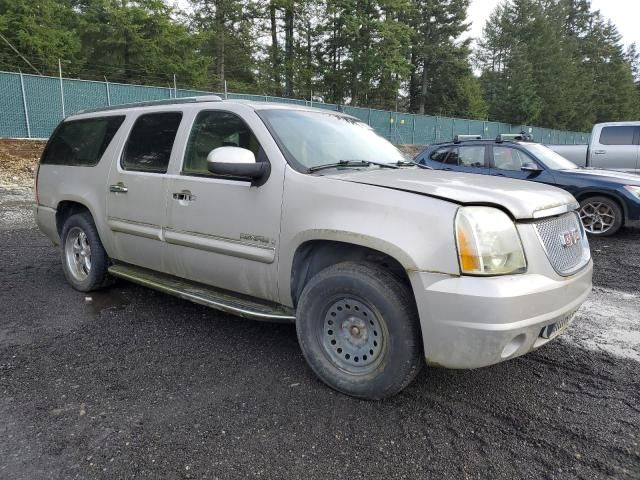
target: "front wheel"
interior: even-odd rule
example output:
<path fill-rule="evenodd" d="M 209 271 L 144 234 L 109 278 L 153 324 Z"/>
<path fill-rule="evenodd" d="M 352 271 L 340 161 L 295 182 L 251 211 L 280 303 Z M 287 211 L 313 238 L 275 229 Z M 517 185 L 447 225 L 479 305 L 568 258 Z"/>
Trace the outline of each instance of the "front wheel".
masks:
<path fill-rule="evenodd" d="M 602 237 L 614 235 L 623 226 L 623 213 L 619 205 L 613 200 L 607 197 L 597 196 L 585 198 L 580 203 L 580 217 L 586 232 L 593 236 L 602 236 Z"/>
<path fill-rule="evenodd" d="M 405 388 L 415 377 L 423 365 L 423 356 L 418 317 L 410 289 L 391 273 L 374 264 L 346 262 L 328 267 L 313 277 L 303 290 L 297 309 L 296 324 L 299 342 L 305 358 L 318 377 L 331 387 L 343 393 L 363 399 L 376 400 L 391 396 Z"/>

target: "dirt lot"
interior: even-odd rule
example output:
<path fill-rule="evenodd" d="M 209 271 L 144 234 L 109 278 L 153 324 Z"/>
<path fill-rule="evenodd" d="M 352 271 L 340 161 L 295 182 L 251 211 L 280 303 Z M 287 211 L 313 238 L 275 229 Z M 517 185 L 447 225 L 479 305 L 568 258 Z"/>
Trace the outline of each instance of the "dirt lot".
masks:
<path fill-rule="evenodd" d="M 46 141 L 24 140 L 0 139 L 0 187 L 9 188 L 32 186 L 33 184 L 36 167 Z"/>

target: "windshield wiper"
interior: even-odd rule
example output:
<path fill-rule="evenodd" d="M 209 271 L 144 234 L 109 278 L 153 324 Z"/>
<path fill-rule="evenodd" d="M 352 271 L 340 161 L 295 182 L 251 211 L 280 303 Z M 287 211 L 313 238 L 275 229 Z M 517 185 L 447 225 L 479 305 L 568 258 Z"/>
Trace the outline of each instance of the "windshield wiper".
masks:
<path fill-rule="evenodd" d="M 397 169 L 399 167 L 397 165 L 393 164 L 364 160 L 341 160 L 336 163 L 314 166 L 308 168 L 308 172 L 313 172 L 318 171 L 324 169 L 344 167 L 367 167 L 371 165 L 375 165 L 380 167 L 387 168 Z"/>
<path fill-rule="evenodd" d="M 401 160 L 396 163 L 397 166 L 417 166 L 424 169 L 428 169 L 433 170 L 433 168 L 427 165 L 422 164 L 414 161 L 406 160 L 405 161 Z"/>

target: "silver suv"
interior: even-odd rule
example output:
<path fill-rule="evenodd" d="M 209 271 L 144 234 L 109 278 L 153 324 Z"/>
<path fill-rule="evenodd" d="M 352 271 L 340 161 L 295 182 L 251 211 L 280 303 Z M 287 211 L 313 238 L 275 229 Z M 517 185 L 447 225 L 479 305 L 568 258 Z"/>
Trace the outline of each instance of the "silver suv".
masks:
<path fill-rule="evenodd" d="M 576 212 L 577 204 L 570 194 L 552 187 L 519 181 L 424 169 L 406 160 L 399 151 L 361 121 L 341 113 L 282 105 L 228 101 L 207 97 L 123 106 L 81 113 L 61 122 L 43 152 L 36 182 L 38 226 L 61 250 L 64 273 L 72 287 L 84 292 L 108 286 L 116 276 L 230 313 L 259 320 L 295 322 L 301 349 L 313 371 L 329 386 L 358 398 L 379 399 L 395 394 L 410 383 L 424 363 L 451 368 L 475 368 L 497 363 L 536 349 L 563 331 L 591 290 L 592 264 L 587 240 Z"/>

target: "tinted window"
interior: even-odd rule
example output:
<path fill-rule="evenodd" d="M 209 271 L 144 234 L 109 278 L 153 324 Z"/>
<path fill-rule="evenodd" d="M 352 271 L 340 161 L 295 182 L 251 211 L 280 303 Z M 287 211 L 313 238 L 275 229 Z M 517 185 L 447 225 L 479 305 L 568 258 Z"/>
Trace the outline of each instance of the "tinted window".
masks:
<path fill-rule="evenodd" d="M 494 146 L 493 148 L 494 164 L 497 169 L 505 170 L 520 171 L 525 164 L 529 164 L 534 162 L 529 157 L 518 149 L 501 146 Z"/>
<path fill-rule="evenodd" d="M 433 161 L 440 162 L 444 162 L 449 151 L 449 147 L 442 147 L 432 152 L 429 158 Z"/>
<path fill-rule="evenodd" d="M 632 145 L 633 143 L 634 134 L 636 127 L 632 126 L 614 126 L 610 127 L 603 127 L 600 137 L 600 143 L 606 145 Z"/>
<path fill-rule="evenodd" d="M 210 152 L 218 147 L 229 146 L 241 147 L 250 150 L 258 157 L 260 146 L 256 138 L 244 121 L 235 114 L 217 111 L 204 111 L 199 114 L 194 124 L 187 146 L 183 168 L 183 173 L 198 174 L 210 174 L 207 169 L 207 157 Z"/>
<path fill-rule="evenodd" d="M 179 111 L 141 115 L 136 121 L 131 131 L 122 159 L 122 167 L 127 170 L 141 171 L 159 173 L 166 173 L 173 145 L 182 115 Z"/>
<path fill-rule="evenodd" d="M 124 120 L 124 116 L 110 116 L 112 117 L 94 118 L 64 122 L 55 131 L 43 155 L 41 164 L 49 164 L 83 166 L 93 166 L 97 165 L 106 149 L 115 135 Z"/>
<path fill-rule="evenodd" d="M 452 150 L 446 162 L 448 164 L 452 164 L 464 167 L 479 168 L 486 167 L 485 160 L 485 146 L 465 146 L 463 147 L 458 147 Z"/>

